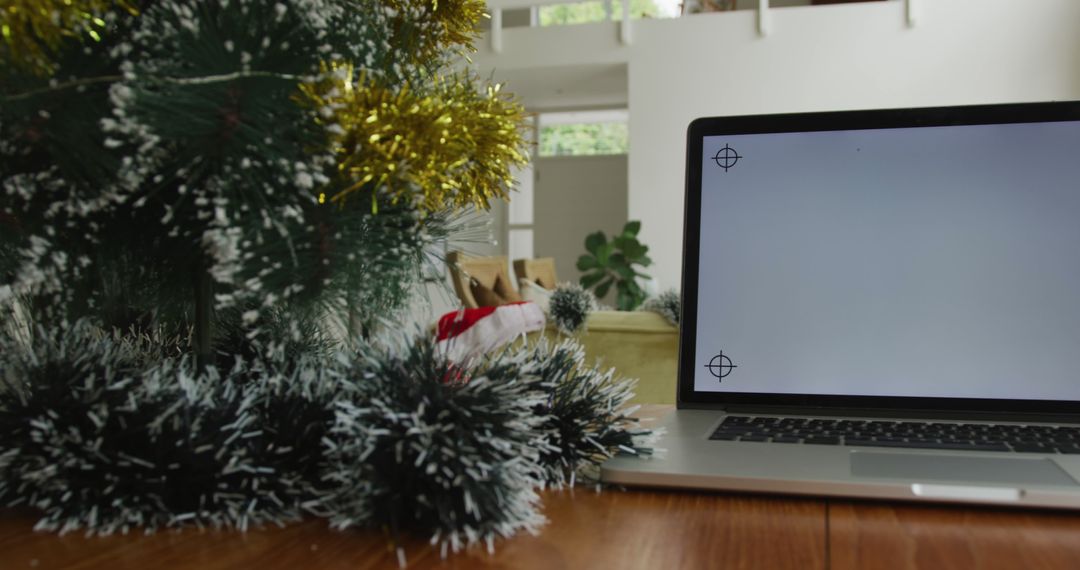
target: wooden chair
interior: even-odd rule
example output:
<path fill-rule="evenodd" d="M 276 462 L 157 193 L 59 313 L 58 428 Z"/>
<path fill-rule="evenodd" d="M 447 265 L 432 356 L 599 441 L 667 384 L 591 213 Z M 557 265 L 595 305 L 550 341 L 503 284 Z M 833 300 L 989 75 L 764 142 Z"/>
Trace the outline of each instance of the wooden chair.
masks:
<path fill-rule="evenodd" d="M 465 308 L 475 308 L 483 306 L 492 306 L 521 300 L 509 276 L 507 268 L 507 260 L 506 256 L 475 257 L 469 256 L 458 250 L 448 253 L 447 262 L 455 291 Z"/>
<path fill-rule="evenodd" d="M 558 282 L 556 274 L 555 262 L 554 258 L 546 257 L 547 258 L 525 259 L 518 259 L 513 262 L 514 270 L 518 279 L 524 279 L 531 283 L 534 283 L 550 291 L 554 289 Z"/>

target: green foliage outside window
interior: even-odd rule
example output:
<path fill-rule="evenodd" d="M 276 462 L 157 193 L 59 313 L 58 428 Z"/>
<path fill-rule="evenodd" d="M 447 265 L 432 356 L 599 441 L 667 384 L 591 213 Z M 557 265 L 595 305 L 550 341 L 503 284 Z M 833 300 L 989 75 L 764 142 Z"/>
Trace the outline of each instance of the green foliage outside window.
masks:
<path fill-rule="evenodd" d="M 540 7 L 539 16 L 541 26 L 575 24 L 603 21 L 607 19 L 603 1 L 594 1 L 574 4 L 566 4 Z M 662 13 L 653 0 L 631 0 L 631 18 L 653 18 L 662 17 Z M 622 7 L 620 0 L 612 0 L 612 17 L 616 20 L 621 19 Z"/>
<path fill-rule="evenodd" d="M 598 123 L 559 125 L 541 127 L 539 152 L 541 156 L 590 155 L 627 154 L 629 146 L 628 124 L 624 122 L 613 122 L 609 123 Z"/>

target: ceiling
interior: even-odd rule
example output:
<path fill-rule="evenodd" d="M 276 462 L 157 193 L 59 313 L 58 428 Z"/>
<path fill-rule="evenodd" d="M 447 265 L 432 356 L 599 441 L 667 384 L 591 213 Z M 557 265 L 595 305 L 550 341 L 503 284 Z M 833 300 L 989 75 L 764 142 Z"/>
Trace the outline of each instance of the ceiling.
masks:
<path fill-rule="evenodd" d="M 505 70 L 494 70 L 494 80 L 505 84 L 505 89 L 519 97 L 529 111 L 544 111 L 626 107 L 628 103 L 628 76 L 626 64 L 596 64 Z"/>

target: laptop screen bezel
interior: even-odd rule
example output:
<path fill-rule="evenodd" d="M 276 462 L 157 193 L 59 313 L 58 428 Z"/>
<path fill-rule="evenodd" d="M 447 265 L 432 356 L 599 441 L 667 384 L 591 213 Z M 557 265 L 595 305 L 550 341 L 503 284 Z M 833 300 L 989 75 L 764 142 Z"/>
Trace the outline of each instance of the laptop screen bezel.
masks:
<path fill-rule="evenodd" d="M 683 305 L 680 321 L 680 332 L 677 404 L 680 408 L 716 408 L 740 406 L 828 409 L 1042 414 L 1067 415 L 1080 414 L 1080 401 L 878 396 L 725 392 L 700 392 L 694 390 L 695 358 L 700 251 L 703 139 L 709 136 L 863 130 L 920 127 L 1049 122 L 1080 120 L 1080 101 L 1063 102 L 831 112 L 702 118 L 694 120 L 687 129 L 686 187 L 684 209 L 682 292 Z"/>

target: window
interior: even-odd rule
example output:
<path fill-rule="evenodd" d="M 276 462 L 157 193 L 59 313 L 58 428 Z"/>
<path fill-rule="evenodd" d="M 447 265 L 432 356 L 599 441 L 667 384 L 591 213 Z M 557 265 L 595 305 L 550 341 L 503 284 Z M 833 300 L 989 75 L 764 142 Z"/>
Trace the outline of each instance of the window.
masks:
<path fill-rule="evenodd" d="M 541 6 L 539 12 L 539 22 L 541 26 L 577 24 L 621 19 L 622 9 L 621 0 L 600 0 L 584 2 L 545 6 Z M 679 16 L 681 0 L 631 0 L 630 8 L 631 18 L 670 18 Z"/>
<path fill-rule="evenodd" d="M 545 113 L 540 115 L 539 144 L 539 156 L 561 156 L 626 154 L 629 148 L 628 115 L 627 110 L 610 110 L 605 111 L 570 112 L 562 113 Z"/>

